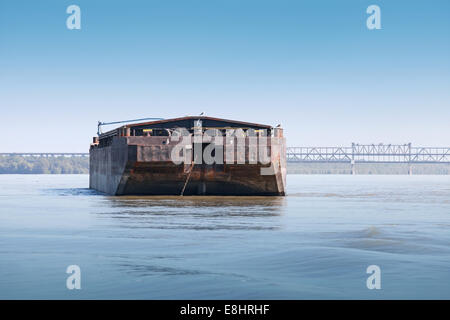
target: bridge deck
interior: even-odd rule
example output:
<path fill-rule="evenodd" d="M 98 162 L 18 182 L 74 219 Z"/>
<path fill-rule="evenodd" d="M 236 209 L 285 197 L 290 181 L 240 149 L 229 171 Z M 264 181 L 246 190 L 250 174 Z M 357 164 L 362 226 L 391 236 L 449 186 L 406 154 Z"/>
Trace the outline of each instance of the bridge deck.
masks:
<path fill-rule="evenodd" d="M 352 144 L 352 147 L 287 147 L 287 162 L 318 163 L 421 163 L 425 164 L 442 163 L 450 163 L 450 147 L 413 147 L 409 144 L 398 145 L 386 144 L 370 145 Z M 47 157 L 58 157 L 62 156 L 69 157 L 88 157 L 90 153 L 66 153 L 0 153 L 0 156 L 24 156 Z"/>
<path fill-rule="evenodd" d="M 287 148 L 287 161 L 292 162 L 323 162 L 362 163 L 450 163 L 450 147 L 412 147 L 411 144 L 397 145 L 374 144 L 368 145 L 353 144 L 351 147 L 291 147 Z"/>

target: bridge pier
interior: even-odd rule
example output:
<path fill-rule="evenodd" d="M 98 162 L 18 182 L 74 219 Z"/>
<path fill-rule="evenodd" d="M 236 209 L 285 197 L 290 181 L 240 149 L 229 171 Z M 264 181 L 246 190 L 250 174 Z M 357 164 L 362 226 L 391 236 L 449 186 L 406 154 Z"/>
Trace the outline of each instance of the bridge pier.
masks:
<path fill-rule="evenodd" d="M 351 162 L 351 173 L 352 175 L 356 175 L 356 171 L 355 162 L 353 159 Z"/>
<path fill-rule="evenodd" d="M 413 175 L 413 168 L 411 163 L 409 163 L 408 166 L 408 175 Z"/>

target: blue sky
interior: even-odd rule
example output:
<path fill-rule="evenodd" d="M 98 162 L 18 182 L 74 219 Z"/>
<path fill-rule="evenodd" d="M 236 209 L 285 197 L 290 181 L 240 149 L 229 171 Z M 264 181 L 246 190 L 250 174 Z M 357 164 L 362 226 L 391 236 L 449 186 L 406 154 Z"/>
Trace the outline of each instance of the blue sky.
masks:
<path fill-rule="evenodd" d="M 0 0 L 0 104 L 3 130 L 7 138 L 0 141 L 0 152 L 50 151 L 59 152 L 86 152 L 95 133 L 97 120 L 109 121 L 147 117 L 173 117 L 198 114 L 204 110 L 207 115 L 284 126 L 289 146 L 325 145 L 349 145 L 353 142 L 364 143 L 411 143 L 415 145 L 450 146 L 450 1 L 309 0 L 305 1 L 202 0 L 116 1 L 66 1 L 60 0 L 24 1 Z M 71 3 L 81 7 L 81 30 L 67 30 L 66 25 L 66 9 Z M 366 7 L 376 3 L 381 9 L 381 30 L 368 30 L 366 26 Z"/>

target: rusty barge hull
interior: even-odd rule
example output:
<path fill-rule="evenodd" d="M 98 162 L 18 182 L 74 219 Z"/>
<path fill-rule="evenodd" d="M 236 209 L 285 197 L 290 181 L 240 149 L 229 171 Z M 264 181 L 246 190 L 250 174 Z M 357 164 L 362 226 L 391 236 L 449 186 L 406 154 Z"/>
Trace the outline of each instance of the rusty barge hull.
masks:
<path fill-rule="evenodd" d="M 270 139 L 267 148 L 270 155 L 270 163 L 262 164 L 256 161 L 258 156 L 250 147 L 245 147 L 244 152 L 238 153 L 236 144 L 227 144 L 225 138 L 223 143 L 224 153 L 232 151 L 234 156 L 233 161 L 209 164 L 192 162 L 177 164 L 172 161 L 171 156 L 172 150 L 178 142 L 172 141 L 166 136 L 131 136 L 133 131 L 126 127 L 118 128 L 117 134 L 104 135 L 102 139 L 108 139 L 102 147 L 100 140 L 90 146 L 90 188 L 111 195 L 208 195 L 235 196 L 284 196 L 286 179 L 284 138 Z M 262 169 L 273 170 L 273 174 L 261 174 Z M 188 149 L 193 152 L 195 146 Z M 187 153 L 188 158 L 193 157 Z"/>

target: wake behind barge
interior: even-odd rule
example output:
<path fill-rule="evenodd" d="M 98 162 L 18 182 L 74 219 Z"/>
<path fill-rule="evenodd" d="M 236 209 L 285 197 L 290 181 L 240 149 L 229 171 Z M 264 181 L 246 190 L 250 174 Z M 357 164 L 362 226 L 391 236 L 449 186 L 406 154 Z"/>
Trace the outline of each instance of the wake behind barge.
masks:
<path fill-rule="evenodd" d="M 286 184 L 286 147 L 282 129 L 266 125 L 201 116 L 189 116 L 178 118 L 125 125 L 94 137 L 90 149 L 90 188 L 112 195 L 207 195 L 260 196 L 284 196 Z"/>

